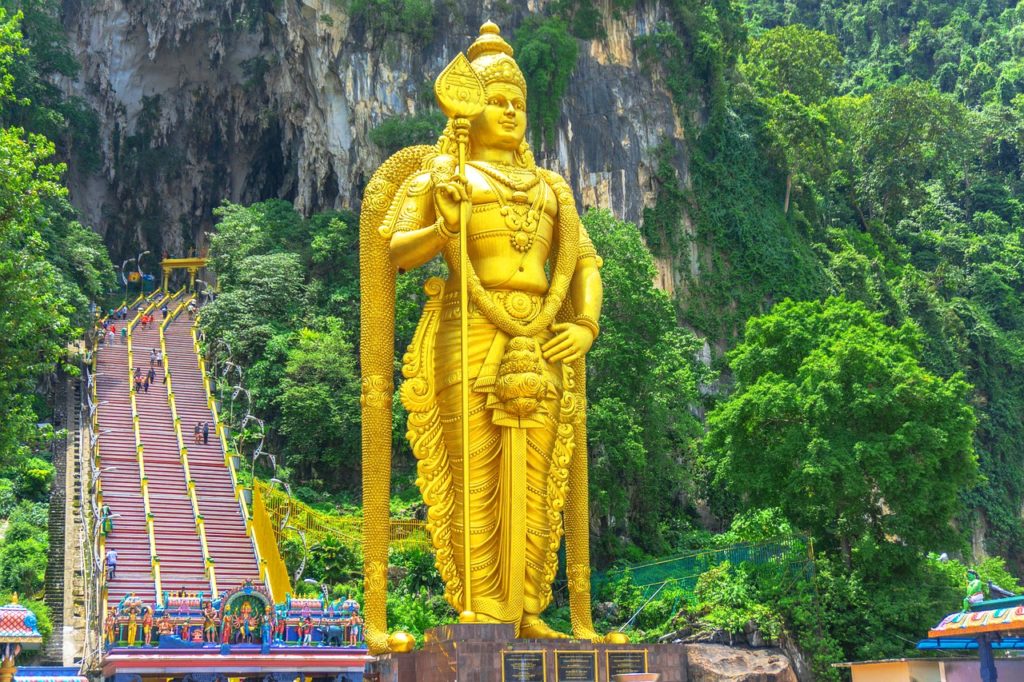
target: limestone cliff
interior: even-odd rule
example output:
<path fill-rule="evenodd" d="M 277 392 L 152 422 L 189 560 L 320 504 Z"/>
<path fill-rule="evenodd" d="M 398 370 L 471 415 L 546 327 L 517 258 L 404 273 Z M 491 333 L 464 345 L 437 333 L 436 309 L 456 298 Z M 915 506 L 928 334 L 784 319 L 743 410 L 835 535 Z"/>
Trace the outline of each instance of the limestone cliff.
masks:
<path fill-rule="evenodd" d="M 483 20 L 494 19 L 508 37 L 531 12 L 541 11 L 546 0 L 512 3 L 499 0 L 435 0 L 433 25 L 385 35 L 367 29 L 365 20 L 348 16 L 348 3 L 332 0 L 65 0 L 64 18 L 71 45 L 83 67 L 78 80 L 63 84 L 68 92 L 84 97 L 99 112 L 101 168 L 88 169 L 71 159 L 71 198 L 89 223 L 104 234 L 116 257 L 143 248 L 179 254 L 198 244 L 213 223 L 212 209 L 224 200 L 248 202 L 274 197 L 288 198 L 303 212 L 358 206 L 367 179 L 382 160 L 382 151 L 369 139 L 368 132 L 390 115 L 413 113 L 428 105 L 431 80 L 457 51 L 469 46 Z M 607 207 L 620 217 L 638 222 L 645 204 L 652 201 L 651 152 L 665 136 L 676 139 L 682 152 L 682 134 L 666 92 L 640 67 L 632 48 L 634 36 L 649 32 L 665 16 L 655 1 L 616 18 L 608 6 L 602 12 L 606 38 L 580 43 L 580 56 L 564 101 L 555 144 L 536 152 L 539 162 L 569 177 L 582 207 Z"/>

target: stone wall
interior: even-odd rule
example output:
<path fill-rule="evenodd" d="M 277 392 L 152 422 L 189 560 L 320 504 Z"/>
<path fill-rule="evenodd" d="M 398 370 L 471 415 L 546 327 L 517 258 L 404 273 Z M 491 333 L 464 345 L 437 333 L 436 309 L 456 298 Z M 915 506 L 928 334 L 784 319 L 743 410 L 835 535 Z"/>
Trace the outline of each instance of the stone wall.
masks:
<path fill-rule="evenodd" d="M 548 2 L 436 1 L 432 38 L 426 42 L 403 33 L 375 36 L 346 14 L 347 4 L 330 0 L 169 0 L 159 3 L 124 0 L 64 1 L 64 21 L 73 50 L 83 67 L 78 79 L 61 84 L 71 94 L 83 97 L 99 113 L 99 168 L 90 168 L 80 159 L 70 159 L 71 198 L 88 223 L 104 235 L 117 262 L 147 247 L 154 252 L 186 253 L 213 224 L 212 209 L 225 200 L 246 203 L 274 197 L 286 198 L 304 213 L 358 205 L 370 175 L 383 159 L 368 133 L 388 116 L 418 112 L 430 103 L 432 80 L 455 53 L 471 44 L 482 21 L 494 19 L 511 42 L 516 26 Z M 570 179 L 582 207 L 607 207 L 620 217 L 636 222 L 653 198 L 651 150 L 665 137 L 676 139 L 685 166 L 683 134 L 666 92 L 640 66 L 632 48 L 634 36 L 648 33 L 667 15 L 658 2 L 649 2 L 614 19 L 608 0 L 603 0 L 605 39 L 580 42 L 580 57 L 570 82 L 554 144 L 536 152 L 539 161 Z"/>

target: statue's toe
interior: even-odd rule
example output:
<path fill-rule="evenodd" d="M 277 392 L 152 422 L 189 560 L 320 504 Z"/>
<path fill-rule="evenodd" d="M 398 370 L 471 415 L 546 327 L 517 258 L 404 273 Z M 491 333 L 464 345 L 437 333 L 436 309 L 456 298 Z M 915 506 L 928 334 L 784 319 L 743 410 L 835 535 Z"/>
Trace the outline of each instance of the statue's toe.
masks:
<path fill-rule="evenodd" d="M 519 638 L 526 639 L 567 639 L 569 636 L 553 629 L 542 620 L 536 617 L 532 617 L 523 620 L 520 626 Z"/>

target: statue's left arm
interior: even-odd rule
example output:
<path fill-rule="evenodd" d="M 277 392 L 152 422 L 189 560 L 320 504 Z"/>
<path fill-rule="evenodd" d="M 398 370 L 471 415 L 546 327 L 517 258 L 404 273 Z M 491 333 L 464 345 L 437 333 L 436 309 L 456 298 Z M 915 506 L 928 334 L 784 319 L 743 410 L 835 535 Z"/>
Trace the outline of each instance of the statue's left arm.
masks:
<path fill-rule="evenodd" d="M 558 323 L 551 326 L 556 335 L 542 347 L 545 359 L 552 361 L 572 362 L 586 355 L 599 332 L 598 320 L 600 316 L 603 298 L 603 289 L 599 270 L 601 262 L 587 233 L 581 224 L 580 229 L 579 256 L 569 289 L 569 293 L 575 317 L 573 322 Z"/>

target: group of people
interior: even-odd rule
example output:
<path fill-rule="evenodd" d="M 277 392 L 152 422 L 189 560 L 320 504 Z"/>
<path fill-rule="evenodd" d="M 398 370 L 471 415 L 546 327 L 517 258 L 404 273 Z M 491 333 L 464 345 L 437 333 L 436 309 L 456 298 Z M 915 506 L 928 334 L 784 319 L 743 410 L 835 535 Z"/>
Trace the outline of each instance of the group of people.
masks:
<path fill-rule="evenodd" d="M 147 372 L 143 373 L 140 367 L 135 367 L 133 371 L 135 393 L 143 392 L 148 393 L 149 384 L 155 384 L 156 373 L 155 372 L 155 368 L 151 366 Z"/>
<path fill-rule="evenodd" d="M 120 328 L 114 323 L 113 318 L 105 318 L 102 323 L 102 335 L 101 339 L 107 347 L 114 345 L 119 333 L 121 342 L 124 345 L 127 341 L 127 325 L 121 325 Z"/>
<path fill-rule="evenodd" d="M 197 422 L 194 428 L 194 444 L 208 444 L 211 423 L 209 422 L 197 421 Z"/>
<path fill-rule="evenodd" d="M 126 305 L 123 305 L 119 308 L 110 308 L 108 311 L 108 319 L 114 320 L 117 319 L 123 320 L 127 319 L 128 313 L 128 309 Z"/>

